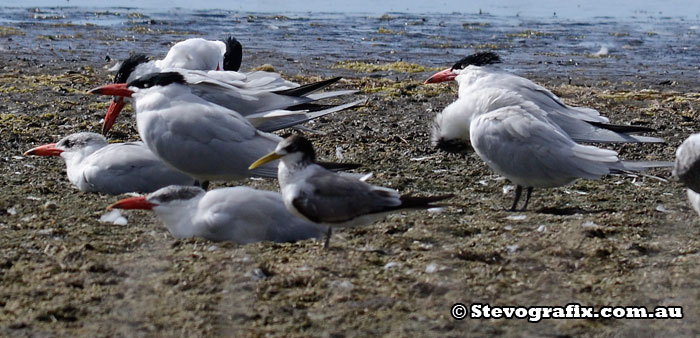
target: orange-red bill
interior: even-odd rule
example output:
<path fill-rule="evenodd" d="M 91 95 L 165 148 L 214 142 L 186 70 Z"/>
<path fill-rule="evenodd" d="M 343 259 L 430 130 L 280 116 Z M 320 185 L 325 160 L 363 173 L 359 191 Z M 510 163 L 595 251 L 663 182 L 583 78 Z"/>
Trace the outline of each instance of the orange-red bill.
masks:
<path fill-rule="evenodd" d="M 88 94 L 108 95 L 113 96 L 127 97 L 131 97 L 134 91 L 129 90 L 126 83 L 118 83 L 116 84 L 111 84 L 102 86 L 88 91 Z"/>
<path fill-rule="evenodd" d="M 112 101 L 105 116 L 102 128 L 102 134 L 106 135 L 108 131 L 112 128 L 125 104 L 123 97 L 115 97 Z"/>
<path fill-rule="evenodd" d="M 457 74 L 453 72 L 451 68 L 447 68 L 447 69 L 441 71 L 433 75 L 423 83 L 427 84 L 432 83 L 436 83 L 454 80 L 457 76 Z"/>
<path fill-rule="evenodd" d="M 63 151 L 63 150 L 56 148 L 56 143 L 50 143 L 52 144 L 48 144 L 36 147 L 29 150 L 24 153 L 25 156 L 31 155 L 42 156 L 59 156 Z"/>
<path fill-rule="evenodd" d="M 120 200 L 107 207 L 108 211 L 115 208 L 120 209 L 140 209 L 149 210 L 153 208 L 156 204 L 151 203 L 147 201 L 145 196 L 139 196 L 135 197 L 132 197 Z"/>

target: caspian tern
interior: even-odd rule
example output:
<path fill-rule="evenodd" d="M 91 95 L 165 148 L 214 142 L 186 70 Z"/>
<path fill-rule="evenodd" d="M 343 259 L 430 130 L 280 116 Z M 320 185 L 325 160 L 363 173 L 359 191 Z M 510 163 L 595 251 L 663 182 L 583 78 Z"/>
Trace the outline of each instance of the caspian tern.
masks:
<path fill-rule="evenodd" d="M 159 69 L 159 73 L 170 72 L 177 72 L 181 74 L 193 93 L 203 99 L 236 111 L 250 120 L 259 129 L 265 131 L 272 131 L 296 125 L 308 120 L 321 111 L 329 113 L 333 106 L 321 105 L 310 103 L 319 100 L 344 95 L 356 93 L 356 90 L 341 90 L 317 93 L 316 92 L 338 81 L 338 77 L 301 86 L 295 83 L 283 79 L 280 74 L 260 71 L 248 73 L 242 73 L 230 71 L 209 71 L 191 70 L 178 68 Z M 116 99 L 117 104 L 111 105 L 105 117 L 103 127 L 103 135 L 111 128 L 123 106 L 124 99 Z M 124 63 L 118 74 L 127 73 L 138 60 L 138 56 L 133 56 Z M 114 83 L 114 86 L 127 86 L 126 82 Z M 130 82 L 134 81 L 133 76 L 129 76 Z M 119 76 L 120 80 L 126 76 Z"/>
<path fill-rule="evenodd" d="M 108 85 L 92 90 L 93 94 L 133 97 L 139 135 L 148 148 L 164 162 L 202 182 L 214 180 L 232 180 L 250 176 L 277 177 L 276 163 L 270 163 L 250 172 L 247 168 L 254 160 L 274 149 L 281 139 L 276 135 L 260 131 L 237 112 L 205 100 L 193 93 L 181 73 L 173 72 L 149 74 L 122 86 Z M 344 106 L 354 106 L 358 101 Z"/>
<path fill-rule="evenodd" d="M 214 241 L 230 241 L 241 244 L 263 241 L 290 242 L 312 238 L 320 238 L 326 230 L 324 226 L 307 222 L 294 216 L 286 210 L 280 194 L 275 192 L 258 190 L 247 187 L 236 187 L 216 189 L 206 192 L 199 187 L 185 186 L 168 186 L 145 196 L 127 198 L 112 204 L 109 208 L 153 210 L 165 224 L 171 234 L 177 238 L 199 237 Z"/>
<path fill-rule="evenodd" d="M 328 247 L 332 227 L 348 227 L 370 223 L 390 213 L 405 209 L 425 209 L 437 206 L 432 203 L 452 197 L 453 195 L 422 197 L 402 196 L 393 189 L 371 185 L 356 178 L 331 172 L 316 163 L 315 152 L 310 141 L 300 135 L 294 135 L 280 142 L 275 150 L 257 160 L 249 168 L 254 169 L 271 161 L 281 159 L 278 169 L 278 178 L 285 207 L 294 214 L 308 221 L 329 226 L 324 246 Z"/>
<path fill-rule="evenodd" d="M 680 181 L 686 185 L 688 198 L 691 206 L 700 214 L 700 133 L 696 133 L 688 137 L 678 148 L 676 154 L 675 165 L 673 171 L 673 176 L 677 177 Z"/>
<path fill-rule="evenodd" d="M 242 47 L 239 41 L 233 37 L 229 37 L 224 41 L 207 40 L 200 38 L 192 38 L 177 43 L 171 47 L 164 59 L 160 60 L 151 60 L 145 54 L 135 54 L 122 61 L 114 77 L 114 83 L 126 83 L 134 80 L 141 76 L 155 72 L 160 72 L 166 69 L 181 69 L 207 71 L 212 70 L 222 70 L 237 72 L 240 68 L 242 57 Z M 107 117 L 103 125 L 103 135 L 110 129 L 125 104 L 123 96 L 113 99 L 108 110 Z"/>
<path fill-rule="evenodd" d="M 82 132 L 66 136 L 57 143 L 44 145 L 29 150 L 23 155 L 54 156 L 62 157 L 66 164 L 69 181 L 80 190 L 86 192 L 99 192 L 114 195 L 129 192 L 149 193 L 169 185 L 194 185 L 194 179 L 171 168 L 161 161 L 141 142 L 109 144 L 103 136 L 95 133 Z"/>
<path fill-rule="evenodd" d="M 514 100 L 525 100 L 530 101 L 538 107 L 538 114 L 556 124 L 576 142 L 614 143 L 645 142 L 658 143 L 665 142 L 661 138 L 633 135 L 635 133 L 654 131 L 650 128 L 635 126 L 611 125 L 606 117 L 600 115 L 598 111 L 590 108 L 569 106 L 561 101 L 555 94 L 525 78 L 496 69 L 491 65 L 501 62 L 500 56 L 492 52 L 482 52 L 465 57 L 451 67 L 435 74 L 428 79 L 426 83 L 435 83 L 454 80 L 458 82 L 459 88 L 458 99 L 444 110 L 454 116 L 462 113 L 465 119 L 473 115 L 489 112 L 509 104 L 509 95 L 518 95 Z M 482 99 L 477 102 L 472 101 L 479 97 L 473 94 L 477 90 L 493 89 L 508 94 L 499 96 L 497 100 L 491 101 Z M 432 142 L 436 145 L 443 143 L 446 139 L 450 139 L 449 135 L 444 138 L 439 134 L 434 134 Z"/>
<path fill-rule="evenodd" d="M 485 88 L 466 95 L 459 99 L 474 97 L 471 103 L 482 101 L 491 103 L 494 109 L 486 112 L 479 111 L 467 114 L 454 109 L 454 103 L 436 116 L 433 135 L 441 135 L 437 144 L 447 151 L 456 150 L 455 143 L 469 142 L 477 154 L 495 172 L 507 178 L 516 185 L 514 202 L 510 210 L 515 211 L 523 189 L 527 189 L 526 199 L 522 210 L 526 210 L 533 188 L 550 188 L 569 184 L 579 178 L 597 179 L 606 174 L 630 171 L 638 171 L 650 168 L 672 166 L 671 162 L 636 161 L 630 162 L 620 161 L 614 151 L 576 143 L 565 130 L 551 120 L 549 115 L 532 102 L 514 93 L 501 89 Z"/>

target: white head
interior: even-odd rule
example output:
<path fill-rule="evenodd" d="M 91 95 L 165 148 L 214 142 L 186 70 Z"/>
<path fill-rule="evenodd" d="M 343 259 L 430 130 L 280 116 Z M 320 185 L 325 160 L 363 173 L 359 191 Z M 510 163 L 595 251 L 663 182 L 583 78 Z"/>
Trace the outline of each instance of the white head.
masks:
<path fill-rule="evenodd" d="M 293 135 L 279 142 L 275 150 L 254 162 L 248 169 L 253 169 L 267 163 L 281 158 L 281 161 L 288 167 L 294 167 L 299 165 L 304 166 L 316 162 L 315 152 L 310 141 L 301 135 Z"/>
<path fill-rule="evenodd" d="M 195 230 L 192 225 L 192 217 L 197 210 L 196 206 L 199 201 L 207 193 L 202 188 L 191 186 L 173 186 L 175 185 L 162 188 L 148 195 L 128 198 L 119 201 L 109 206 L 108 209 L 114 208 L 125 209 L 138 209 L 153 210 L 163 221 L 174 236 L 179 238 L 196 236 Z"/>
<path fill-rule="evenodd" d="M 427 84 L 432 83 L 436 83 L 455 80 L 467 70 L 476 67 L 481 67 L 493 64 L 500 63 L 501 61 L 500 57 L 495 52 L 480 52 L 468 56 L 460 60 L 451 67 L 437 73 L 433 75 L 424 82 Z"/>
<path fill-rule="evenodd" d="M 24 155 L 53 156 L 61 156 L 69 165 L 80 161 L 101 148 L 105 147 L 108 143 L 106 139 L 100 134 L 88 132 L 82 132 L 69 135 L 65 137 L 58 142 L 44 145 L 28 150 Z"/>

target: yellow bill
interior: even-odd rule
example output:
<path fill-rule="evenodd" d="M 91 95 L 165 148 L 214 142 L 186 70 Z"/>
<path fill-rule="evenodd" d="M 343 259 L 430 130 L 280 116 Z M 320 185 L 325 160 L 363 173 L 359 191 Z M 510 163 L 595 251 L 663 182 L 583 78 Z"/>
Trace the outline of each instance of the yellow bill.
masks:
<path fill-rule="evenodd" d="M 248 169 L 251 170 L 256 168 L 267 163 L 278 159 L 284 156 L 278 154 L 273 151 L 273 152 L 270 153 L 260 158 L 250 165 Z"/>

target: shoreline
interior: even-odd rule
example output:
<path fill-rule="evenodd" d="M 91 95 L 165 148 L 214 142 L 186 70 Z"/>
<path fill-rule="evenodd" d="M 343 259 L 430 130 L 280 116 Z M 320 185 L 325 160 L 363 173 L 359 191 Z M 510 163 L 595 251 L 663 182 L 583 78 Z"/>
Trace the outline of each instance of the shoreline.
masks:
<path fill-rule="evenodd" d="M 455 99 L 455 86 L 421 86 L 427 72 L 409 73 L 394 71 L 367 73 L 331 68 L 320 60 L 304 59 L 288 68 L 276 66 L 288 57 L 274 52 L 245 54 L 244 69 L 270 63 L 295 81 L 334 74 L 349 76 L 334 88 L 359 88 L 369 100 L 367 107 L 322 118 L 311 126 L 326 135 L 310 135 L 321 159 L 335 160 L 336 147 L 341 147 L 346 161 L 363 163 L 362 172 L 375 172 L 373 183 L 417 194 L 456 193 L 455 205 L 442 213 L 410 212 L 393 215 L 373 225 L 334 232 L 333 250 L 323 250 L 321 243 L 309 240 L 290 244 L 261 243 L 238 245 L 196 239 L 174 240 L 154 215 L 144 212 L 127 212 L 127 226 L 99 223 L 99 217 L 118 196 L 81 193 L 69 185 L 61 159 L 21 157 L 23 151 L 77 131 L 99 131 L 107 100 L 83 93 L 112 79 L 93 52 L 70 50 L 57 54 L 10 51 L 2 54 L 0 118 L 3 194 L 0 198 L 0 305 L 0 333 L 7 336 L 22 335 L 94 336 L 115 335 L 207 336 L 212 335 L 391 335 L 576 335 L 691 334 L 698 330 L 700 272 L 698 215 L 689 207 L 681 184 L 638 177 L 607 176 L 598 181 L 580 180 L 571 186 L 534 192 L 530 211 L 516 214 L 504 211 L 512 195 L 502 193 L 509 183 L 491 172 L 475 154 L 457 155 L 434 151 L 427 140 L 433 115 Z M 697 83 L 660 84 L 655 81 L 575 78 L 568 85 L 568 74 L 536 74 L 534 80 L 557 93 L 568 103 L 596 108 L 617 124 L 639 124 L 657 129 L 655 136 L 665 137 L 667 144 L 606 146 L 626 159 L 673 160 L 675 149 L 691 132 L 697 131 L 700 102 Z M 683 320 L 544 320 L 535 326 L 524 320 L 454 321 L 447 311 L 454 302 L 528 306 L 578 303 L 588 306 L 684 306 Z M 133 113 L 124 113 L 109 140 L 136 140 Z M 246 180 L 245 185 L 277 191 L 277 182 Z M 667 179 L 671 170 L 657 170 L 650 173 Z M 212 188 L 236 185 L 216 182 Z"/>

